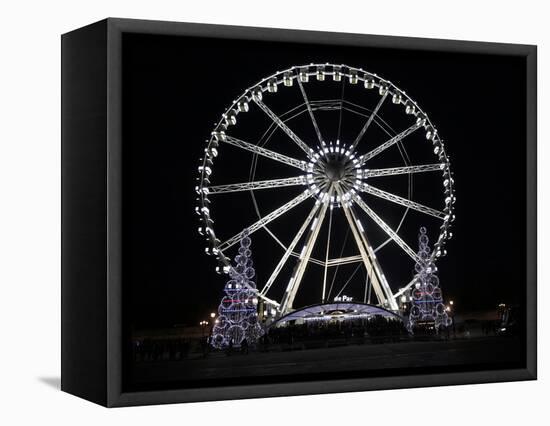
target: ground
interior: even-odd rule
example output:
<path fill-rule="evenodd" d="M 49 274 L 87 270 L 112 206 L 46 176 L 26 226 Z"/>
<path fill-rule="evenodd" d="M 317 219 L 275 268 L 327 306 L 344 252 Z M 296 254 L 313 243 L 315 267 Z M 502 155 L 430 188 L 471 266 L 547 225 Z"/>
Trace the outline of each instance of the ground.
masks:
<path fill-rule="evenodd" d="M 368 371 L 394 369 L 421 368 L 414 373 L 422 375 L 422 369 L 432 372 L 434 368 L 481 368 L 508 368 L 521 359 L 521 346 L 519 338 L 499 336 L 480 337 L 433 341 L 403 341 L 395 343 L 353 345 L 303 350 L 242 353 L 238 352 L 228 355 L 222 352 L 214 352 L 205 357 L 199 354 L 191 354 L 188 359 L 179 361 L 141 362 L 135 364 L 134 378 L 136 385 L 201 380 L 214 380 L 236 378 L 243 379 L 261 376 L 272 379 L 276 376 L 290 376 L 295 379 L 301 374 L 330 372 L 339 373 L 358 371 Z"/>

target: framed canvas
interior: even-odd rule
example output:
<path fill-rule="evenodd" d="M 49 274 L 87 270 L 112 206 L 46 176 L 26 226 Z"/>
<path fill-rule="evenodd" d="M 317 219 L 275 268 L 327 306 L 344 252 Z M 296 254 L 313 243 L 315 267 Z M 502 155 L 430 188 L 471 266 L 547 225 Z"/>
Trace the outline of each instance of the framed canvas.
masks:
<path fill-rule="evenodd" d="M 118 19 L 108 19 L 62 35 L 62 390 L 107 406 L 118 406 L 536 379 L 536 46 Z"/>

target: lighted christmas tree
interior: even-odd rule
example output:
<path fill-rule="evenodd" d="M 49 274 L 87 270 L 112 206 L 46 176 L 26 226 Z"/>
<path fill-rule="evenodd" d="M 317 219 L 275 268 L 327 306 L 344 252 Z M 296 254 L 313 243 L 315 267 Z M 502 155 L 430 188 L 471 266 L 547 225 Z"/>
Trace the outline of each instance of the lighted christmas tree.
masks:
<path fill-rule="evenodd" d="M 415 326 L 419 322 L 435 322 L 436 332 L 442 327 L 447 326 L 451 324 L 451 320 L 446 312 L 446 308 L 443 302 L 442 293 L 437 275 L 437 268 L 431 259 L 429 243 L 426 228 L 421 227 L 418 238 L 419 242 L 418 256 L 420 260 L 415 264 L 416 280 L 411 292 L 412 304 L 409 317 L 408 329 L 412 332 Z"/>
<path fill-rule="evenodd" d="M 212 345 L 217 348 L 223 348 L 229 346 L 240 347 L 244 340 L 249 344 L 254 342 L 264 333 L 258 321 L 257 307 L 258 303 L 258 291 L 253 280 L 255 273 L 251 256 L 251 240 L 247 229 L 242 232 L 238 253 L 235 257 L 235 264 L 230 268 L 229 273 L 230 278 L 227 282 L 224 289 L 225 294 L 221 301 L 218 311 L 219 315 L 212 331 Z"/>

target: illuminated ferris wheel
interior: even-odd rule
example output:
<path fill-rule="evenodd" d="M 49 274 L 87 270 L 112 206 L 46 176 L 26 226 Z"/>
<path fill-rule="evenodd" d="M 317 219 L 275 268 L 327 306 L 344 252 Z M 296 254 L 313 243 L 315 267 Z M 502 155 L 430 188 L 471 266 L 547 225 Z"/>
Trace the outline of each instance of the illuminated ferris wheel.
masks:
<path fill-rule="evenodd" d="M 206 143 L 196 188 L 198 204 L 196 210 L 201 222 L 199 232 L 207 239 L 206 253 L 217 258 L 219 273 L 231 271 L 231 256 L 237 248 L 242 229 L 248 229 L 250 236 L 262 229 L 269 237 L 274 249 L 264 249 L 261 255 L 275 258 L 271 270 L 258 274 L 258 295 L 279 317 L 293 310 L 308 268 L 321 268 L 318 296 L 319 302 L 326 302 L 331 294 L 330 271 L 342 265 L 356 264 L 361 267 L 378 305 L 397 311 L 399 297 L 415 283 L 414 279 L 396 283 L 386 277 L 388 268 L 406 265 L 410 270 L 415 264 L 433 261 L 446 254 L 445 243 L 452 235 L 450 228 L 453 221 L 454 183 L 444 143 L 426 113 L 404 92 L 389 81 L 369 72 L 345 65 L 311 64 L 292 67 L 269 76 L 245 90 L 223 114 Z M 428 259 L 421 259 L 406 241 L 407 227 L 419 222 L 431 229 L 435 248 Z M 336 227 L 336 215 L 345 227 L 356 253 L 344 256 L 334 245 L 334 239 L 345 231 Z M 234 214 L 232 208 L 243 203 L 235 197 L 244 195 L 250 198 L 253 209 L 250 217 Z M 259 193 L 269 196 L 270 211 L 259 209 Z M 247 169 L 247 178 L 235 182 L 230 171 Z M 392 190 L 396 178 L 403 179 L 405 192 L 400 194 Z M 429 194 L 430 204 L 415 200 L 414 194 Z M 299 205 L 304 213 L 301 219 L 289 218 Z M 278 235 L 272 226 L 277 223 L 285 228 L 285 235 Z M 261 178 L 260 170 L 269 170 L 271 179 Z M 222 208 L 215 205 L 222 197 L 228 205 Z M 236 229 L 228 231 L 220 218 Z M 232 151 L 232 159 L 224 160 L 228 151 Z M 288 198 L 289 188 L 298 193 Z M 417 216 L 417 222 L 409 220 L 412 213 Z M 399 250 L 387 251 L 392 244 Z M 353 124 L 354 128 L 346 133 L 345 129 Z M 422 158 L 422 162 L 414 164 L 415 158 Z M 421 179 L 413 183 L 413 178 L 422 175 Z M 247 134 L 247 126 L 256 129 Z M 422 156 L 410 154 L 422 150 Z M 279 287 L 278 296 L 271 295 Z"/>

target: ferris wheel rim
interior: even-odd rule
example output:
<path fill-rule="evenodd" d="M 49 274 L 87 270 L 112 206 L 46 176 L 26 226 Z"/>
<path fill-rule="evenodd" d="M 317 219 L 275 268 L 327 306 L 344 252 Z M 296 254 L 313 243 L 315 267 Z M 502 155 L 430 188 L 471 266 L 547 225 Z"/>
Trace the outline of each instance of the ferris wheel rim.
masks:
<path fill-rule="evenodd" d="M 441 170 L 447 176 L 445 194 L 449 196 L 453 203 L 455 198 L 453 188 L 454 184 L 448 155 L 436 129 L 425 112 L 410 97 L 391 82 L 359 68 L 326 63 L 328 64 L 312 64 L 292 67 L 264 78 L 254 85 L 245 90 L 225 111 L 220 120 L 216 125 L 206 148 L 202 166 L 199 188 L 200 211 L 201 219 L 208 225 L 210 218 L 209 212 L 203 202 L 208 193 L 204 191 L 205 173 L 212 144 L 217 144 L 221 139 L 229 137 L 225 133 L 229 126 L 236 124 L 236 116 L 241 112 L 248 112 L 248 103 L 253 102 L 262 109 L 275 122 L 274 114 L 262 101 L 262 93 L 277 91 L 276 87 L 281 84 L 287 86 L 288 78 L 297 80 L 306 101 L 301 105 L 307 105 L 313 122 L 315 119 L 303 89 L 301 79 L 318 76 L 320 71 L 327 76 L 339 74 L 342 79 L 354 79 L 358 82 L 363 81 L 366 88 L 367 82 L 372 83 L 372 88 L 379 88 L 381 96 L 377 109 L 388 95 L 392 96 L 393 103 L 403 104 L 415 111 L 411 114 L 417 117 L 416 125 L 411 126 L 407 131 L 413 131 L 422 127 L 426 130 L 426 139 L 433 141 L 434 146 L 440 147 L 439 154 Z M 446 204 L 443 221 L 431 260 L 435 261 L 435 256 L 439 249 L 443 249 L 452 217 L 454 218 L 452 203 Z M 291 129 L 288 133 L 284 128 L 285 124 L 281 122 L 279 126 L 302 150 L 310 161 L 316 152 L 298 137 L 294 138 Z M 211 232 L 214 236 L 210 240 L 214 253 L 226 266 L 229 260 L 220 248 L 221 242 L 215 238 L 215 234 Z M 367 193 L 383 198 L 389 196 L 386 192 L 368 185 L 364 188 Z M 418 204 L 398 197 L 393 197 L 393 201 L 401 203 L 408 201 L 406 212 L 411 208 L 418 209 Z M 365 164 L 368 160 L 377 155 L 376 151 L 369 151 L 366 156 L 360 156 L 361 165 Z M 312 196 L 307 189 L 297 197 L 299 203 Z M 306 170 L 306 160 L 298 163 L 291 163 L 298 169 Z M 324 143 L 316 125 L 315 125 L 320 144 Z M 352 145 L 356 147 L 362 135 L 359 135 Z M 375 113 L 371 113 L 371 121 L 380 117 Z M 392 140 L 391 145 L 400 144 L 402 140 Z M 280 156 L 280 162 L 289 161 Z M 390 235 L 386 243 L 392 239 Z"/>

